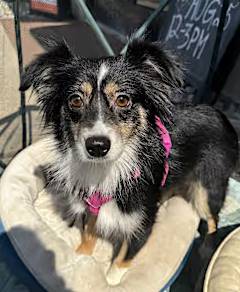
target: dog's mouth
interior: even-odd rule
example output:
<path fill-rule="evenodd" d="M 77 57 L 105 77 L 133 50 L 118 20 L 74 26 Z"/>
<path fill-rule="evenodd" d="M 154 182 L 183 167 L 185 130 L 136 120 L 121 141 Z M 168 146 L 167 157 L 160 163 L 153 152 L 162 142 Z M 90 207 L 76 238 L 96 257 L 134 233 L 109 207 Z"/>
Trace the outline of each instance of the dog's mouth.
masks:
<path fill-rule="evenodd" d="M 91 155 L 87 155 L 86 158 L 83 159 L 83 162 L 88 163 L 92 163 L 93 165 L 97 164 L 101 164 L 108 165 L 110 163 L 115 163 L 113 162 L 117 161 L 117 157 L 116 159 L 108 158 L 108 156 L 102 157 L 98 157 L 98 158 L 90 156 Z"/>

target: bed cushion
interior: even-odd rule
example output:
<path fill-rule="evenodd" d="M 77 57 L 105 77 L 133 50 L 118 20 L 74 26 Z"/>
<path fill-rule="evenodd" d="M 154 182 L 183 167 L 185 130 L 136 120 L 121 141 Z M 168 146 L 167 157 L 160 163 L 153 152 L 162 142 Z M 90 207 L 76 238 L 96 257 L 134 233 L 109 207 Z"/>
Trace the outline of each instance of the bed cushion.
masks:
<path fill-rule="evenodd" d="M 207 272 L 205 277 L 204 288 L 204 292 L 224 292 L 228 291 L 235 292 L 240 292 L 240 227 L 231 232 L 225 239 L 221 244 L 215 253 L 208 267 Z"/>
<path fill-rule="evenodd" d="M 135 258 L 129 269 L 110 270 L 111 245 L 99 239 L 92 256 L 79 255 L 75 251 L 81 241 L 80 231 L 76 228 L 69 228 L 66 222 L 61 219 L 51 195 L 45 187 L 45 181 L 40 167 L 55 159 L 54 151 L 49 148 L 48 139 L 44 139 L 28 147 L 16 156 L 5 171 L 1 179 L 0 190 L 0 211 L 3 224 L 13 245 L 23 262 L 43 287 L 48 291 L 79 291 L 83 292 L 94 291 L 133 291 L 144 292 L 158 291 L 166 285 L 177 272 L 179 267 L 191 245 L 197 229 L 199 218 L 190 205 L 180 198 L 176 197 L 169 200 L 159 209 L 156 222 L 151 235 L 147 243 Z"/>

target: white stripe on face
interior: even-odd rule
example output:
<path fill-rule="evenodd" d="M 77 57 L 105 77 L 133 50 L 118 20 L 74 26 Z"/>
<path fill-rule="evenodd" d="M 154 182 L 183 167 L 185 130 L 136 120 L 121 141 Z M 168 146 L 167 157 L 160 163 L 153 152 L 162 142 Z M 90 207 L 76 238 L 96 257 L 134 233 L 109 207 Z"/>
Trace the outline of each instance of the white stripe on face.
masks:
<path fill-rule="evenodd" d="M 105 63 L 102 63 L 99 69 L 97 80 L 98 90 L 100 90 L 101 84 L 109 70 Z"/>
<path fill-rule="evenodd" d="M 88 128 L 84 129 L 84 130 L 83 134 L 85 138 L 87 138 L 91 136 L 108 136 L 111 129 L 110 127 L 106 125 L 103 121 L 97 120 L 92 128 Z"/>
<path fill-rule="evenodd" d="M 108 68 L 105 63 L 102 63 L 99 69 L 97 80 L 98 92 L 98 106 L 99 120 L 101 121 L 103 120 L 102 107 L 101 107 L 100 92 L 101 84 L 105 77 L 108 72 Z"/>

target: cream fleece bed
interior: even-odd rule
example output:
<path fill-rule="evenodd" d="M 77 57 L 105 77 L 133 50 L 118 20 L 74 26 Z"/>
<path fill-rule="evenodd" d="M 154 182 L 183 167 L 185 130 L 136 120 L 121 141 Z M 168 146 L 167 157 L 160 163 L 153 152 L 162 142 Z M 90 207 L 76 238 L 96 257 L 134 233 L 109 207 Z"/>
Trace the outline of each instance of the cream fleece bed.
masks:
<path fill-rule="evenodd" d="M 45 181 L 38 167 L 54 159 L 47 147 L 47 140 L 42 140 L 30 146 L 16 156 L 5 171 L 1 179 L 0 190 L 0 212 L 2 221 L 11 241 L 19 256 L 41 285 L 48 291 L 66 291 L 87 292 L 91 291 L 142 292 L 159 291 L 169 282 L 178 269 L 188 251 L 196 232 L 199 220 L 192 207 L 182 199 L 177 197 L 170 199 L 160 208 L 152 234 L 147 243 L 134 260 L 130 268 L 125 270 L 116 270 L 110 269 L 111 247 L 105 242 L 98 240 L 92 257 L 76 254 L 75 249 L 79 246 L 81 239 L 79 231 L 75 227 L 69 228 L 55 209 L 53 200 L 45 188 Z"/>
<path fill-rule="evenodd" d="M 209 264 L 205 278 L 203 292 L 224 292 L 228 291 L 235 292 L 239 292 L 240 290 L 240 236 L 240 227 L 239 227 L 233 231 L 226 237 L 218 248 L 211 260 L 210 264 Z"/>

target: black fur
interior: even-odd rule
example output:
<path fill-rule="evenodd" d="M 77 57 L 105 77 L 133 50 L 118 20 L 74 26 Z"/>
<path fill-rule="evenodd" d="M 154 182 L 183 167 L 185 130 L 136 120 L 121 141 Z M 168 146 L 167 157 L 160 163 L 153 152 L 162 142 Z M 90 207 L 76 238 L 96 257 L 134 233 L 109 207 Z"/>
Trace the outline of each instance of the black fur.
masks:
<path fill-rule="evenodd" d="M 131 180 L 131 188 L 121 177 L 119 183 L 114 192 L 114 199 L 122 213 L 145 212 L 141 230 L 129 239 L 129 248 L 127 252 L 126 259 L 132 258 L 147 240 L 153 226 L 159 203 L 171 189 L 173 195 L 182 195 L 187 201 L 192 201 L 194 196 L 189 190 L 189 186 L 199 182 L 206 189 L 208 196 L 208 203 L 211 214 L 216 221 L 224 201 L 229 178 L 236 164 L 238 152 L 237 135 L 224 115 L 209 106 L 203 105 L 195 106 L 182 104 L 174 106 L 174 97 L 181 94 L 184 101 L 184 96 L 181 90 L 183 76 L 181 67 L 177 60 L 157 44 L 150 44 L 140 40 L 135 40 L 129 46 L 126 55 L 94 60 L 83 59 L 73 55 L 65 44 L 59 44 L 49 51 L 41 56 L 27 67 L 21 82 L 20 90 L 25 90 L 32 86 L 37 93 L 44 117 L 45 125 L 54 135 L 58 150 L 64 154 L 68 148 L 75 152 L 76 133 L 72 129 L 77 126 L 80 132 L 83 127 L 91 128 L 97 120 L 99 109 L 95 97 L 100 94 L 101 106 L 104 116 L 104 122 L 113 127 L 120 127 L 120 123 L 132 124 L 131 135 L 125 142 L 138 141 L 135 159 L 139 164 L 141 175 L 139 179 Z M 98 92 L 97 85 L 97 76 L 100 66 L 104 62 L 108 65 L 108 71 L 100 86 L 104 87 L 108 82 L 113 81 L 119 86 L 122 92 L 131 97 L 132 106 L 121 110 L 110 105 L 109 100 L 102 91 Z M 155 123 L 155 116 L 159 117 L 170 133 L 173 145 L 168 161 L 170 168 L 165 187 L 160 186 L 164 171 L 165 151 Z M 80 85 L 86 81 L 91 82 L 93 93 L 90 101 L 84 100 L 84 107 L 77 112 L 71 111 L 68 106 L 69 96 L 81 93 Z M 124 240 L 124 234 L 116 233 L 109 238 L 112 242 Z M 139 112 L 140 108 L 144 110 L 147 127 L 143 129 Z M 74 192 L 79 186 L 73 185 Z M 82 194 L 82 189 L 77 191 Z M 79 200 L 84 199 L 79 195 Z"/>

